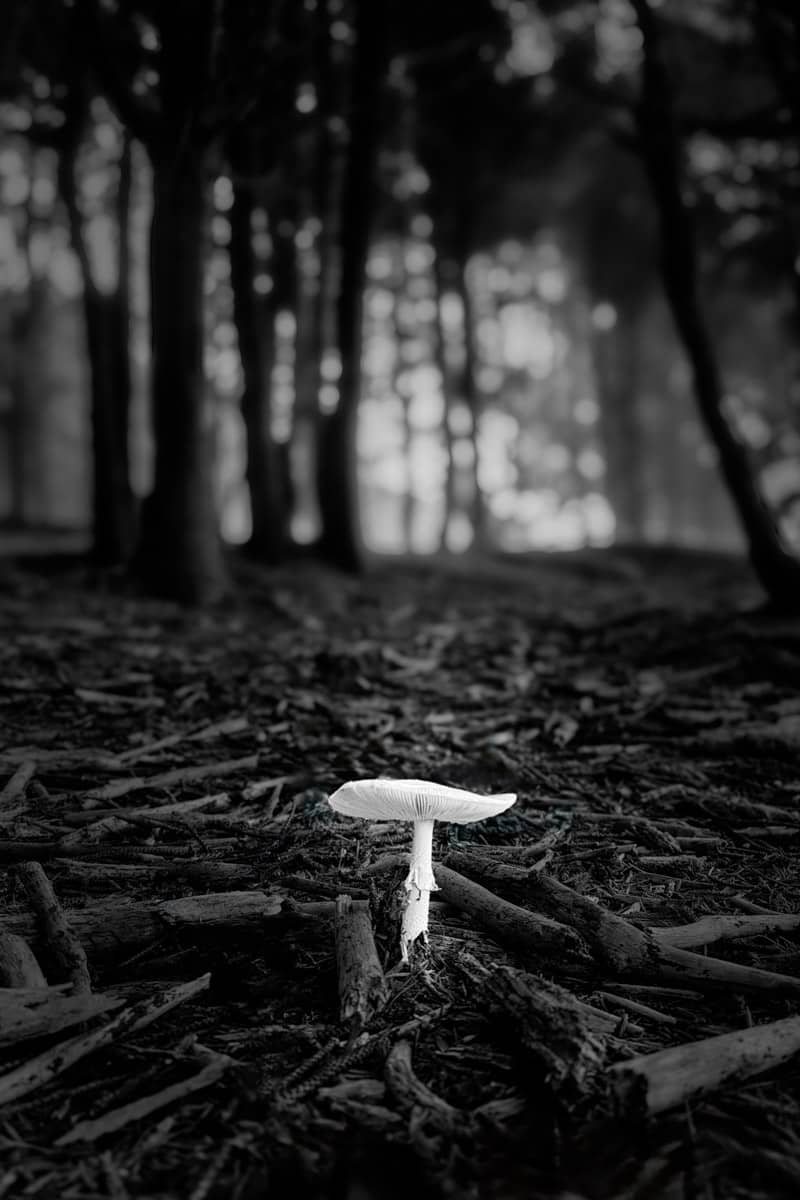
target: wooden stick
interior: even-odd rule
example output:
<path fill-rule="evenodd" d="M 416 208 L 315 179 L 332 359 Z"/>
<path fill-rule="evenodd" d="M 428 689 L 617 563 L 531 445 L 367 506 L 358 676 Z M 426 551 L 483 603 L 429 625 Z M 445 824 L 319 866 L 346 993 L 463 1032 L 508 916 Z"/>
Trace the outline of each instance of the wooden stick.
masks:
<path fill-rule="evenodd" d="M 159 750 L 167 748 L 186 740 L 208 740 L 221 735 L 243 732 L 248 726 L 248 719 L 240 716 L 223 720 L 215 723 L 190 730 L 173 733 L 158 740 L 134 747 L 117 755 L 117 762 L 121 765 L 128 765 L 132 762 Z"/>
<path fill-rule="evenodd" d="M 35 773 L 37 766 L 36 762 L 32 760 L 27 760 L 22 762 L 0 792 L 0 815 L 12 815 L 8 813 L 2 813 L 3 808 L 9 808 L 23 796 L 29 782 Z"/>
<path fill-rule="evenodd" d="M 230 1067 L 240 1065 L 233 1058 L 198 1045 L 194 1047 L 195 1056 L 206 1060 L 206 1064 L 200 1071 L 189 1078 L 167 1087 L 154 1094 L 142 1097 L 118 1108 L 110 1110 L 98 1118 L 80 1122 L 55 1141 L 55 1146 L 64 1146 L 80 1142 L 91 1142 L 109 1134 L 116 1132 L 135 1121 L 139 1121 L 168 1106 L 216 1083 Z"/>
<path fill-rule="evenodd" d="M 373 1015 L 383 1007 L 388 998 L 388 989 L 375 945 L 369 906 L 366 900 L 354 900 L 348 895 L 341 895 L 336 899 L 335 916 L 335 937 L 337 970 L 341 1020 L 359 1030 L 366 1026 Z"/>
<path fill-rule="evenodd" d="M 775 1022 L 709 1038 L 626 1060 L 610 1068 L 609 1075 L 616 1098 L 622 1107 L 643 1107 L 648 1114 L 655 1115 L 711 1092 L 728 1083 L 739 1083 L 783 1064 L 800 1052 L 800 1017 L 794 1016 Z"/>
<path fill-rule="evenodd" d="M 260 931 L 265 919 L 277 915 L 281 910 L 282 898 L 259 891 L 242 891 L 190 896 L 175 900 L 141 904 L 125 900 L 105 901 L 70 911 L 67 915 L 74 931 L 80 939 L 92 961 L 99 961 L 159 940 L 170 929 L 186 933 L 213 928 L 217 930 Z M 7 920 L 7 928 L 29 938 L 35 935 L 35 924 L 30 918 L 18 917 Z"/>
<path fill-rule="evenodd" d="M 531 873 L 528 882 L 529 894 L 546 909 L 577 930 L 592 947 L 599 962 L 622 976 L 632 975 L 657 980 L 696 985 L 702 988 L 752 990 L 800 996 L 800 979 L 696 954 L 664 944 L 552 878 Z"/>
<path fill-rule="evenodd" d="M 770 933 L 791 933 L 800 930 L 800 914 L 720 915 L 707 915 L 687 925 L 671 927 L 652 927 L 649 932 L 658 941 L 674 947 L 689 948 L 707 945 L 717 941 L 734 939 Z"/>
<path fill-rule="evenodd" d="M 7 988 L 27 987 L 34 988 L 47 988 L 47 981 L 32 951 L 23 937 L 0 930 L 0 986 Z"/>
<path fill-rule="evenodd" d="M 425 1085 L 416 1075 L 413 1069 L 410 1043 L 400 1039 L 392 1048 L 387 1057 L 384 1074 L 387 1087 L 402 1111 L 410 1117 L 418 1110 L 422 1110 L 425 1122 L 435 1126 L 439 1132 L 451 1135 L 457 1130 L 465 1134 L 469 1121 L 468 1114 L 450 1105 Z"/>
<path fill-rule="evenodd" d="M 179 985 L 160 994 L 127 1008 L 105 1025 L 91 1032 L 60 1043 L 4 1075 L 0 1076 L 0 1105 L 7 1104 L 28 1094 L 54 1079 L 89 1054 L 110 1044 L 127 1033 L 140 1030 L 182 1003 L 186 1002 L 208 988 L 210 980 L 210 972 L 192 981 Z"/>
<path fill-rule="evenodd" d="M 26 862 L 17 867 L 17 874 L 25 889 L 29 901 L 38 919 L 40 929 L 49 951 L 59 968 L 72 983 L 77 994 L 91 992 L 91 981 L 86 954 L 80 940 L 75 934 L 47 876 L 38 862 Z"/>
<path fill-rule="evenodd" d="M 26 1039 L 52 1035 L 65 1028 L 86 1022 L 101 1014 L 121 1007 L 124 1000 L 111 996 L 86 993 L 65 996 L 53 989 L 43 992 L 39 988 L 27 994 L 14 990 L 0 989 L 0 1046 L 9 1046 Z"/>
<path fill-rule="evenodd" d="M 137 778 L 114 781 L 83 793 L 83 800 L 88 801 L 115 799 L 146 788 L 161 788 L 218 777 L 240 771 L 254 770 L 258 764 L 258 753 L 234 760 L 218 763 L 210 763 L 199 766 L 178 768 L 147 778 Z"/>
<path fill-rule="evenodd" d="M 440 889 L 440 895 L 446 902 L 467 912 L 500 941 L 536 955 L 574 952 L 580 952 L 581 942 L 573 930 L 547 917 L 529 911 L 504 900 L 453 870 L 437 863 L 433 872 Z"/>
<path fill-rule="evenodd" d="M 509 1022 L 515 1039 L 543 1072 L 550 1086 L 570 1104 L 591 1094 L 598 1076 L 605 1066 L 607 1055 L 607 1040 L 617 1025 L 615 1018 L 585 1005 L 564 988 L 541 977 L 500 966 L 485 968 L 470 956 L 464 956 L 461 968 L 473 981 L 479 1002 L 505 1024 Z"/>

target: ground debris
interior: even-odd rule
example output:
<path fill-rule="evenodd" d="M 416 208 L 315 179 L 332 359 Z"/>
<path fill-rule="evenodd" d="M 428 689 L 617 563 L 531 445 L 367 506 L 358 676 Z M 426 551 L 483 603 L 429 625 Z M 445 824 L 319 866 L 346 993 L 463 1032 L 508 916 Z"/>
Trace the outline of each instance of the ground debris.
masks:
<path fill-rule="evenodd" d="M 7 864 L 0 948 L 0 1194 L 190 1198 L 379 1194 L 379 1185 L 433 1200 L 546 1197 L 796 1197 L 800 1184 L 800 1091 L 796 1047 L 800 969 L 800 708 L 785 649 L 797 641 L 796 627 L 745 608 L 753 593 L 735 561 L 612 553 L 587 565 L 578 555 L 455 562 L 438 570 L 401 562 L 352 580 L 299 563 L 267 575 L 246 567 L 238 604 L 198 615 L 127 594 L 87 591 L 79 570 L 50 581 L 20 568 L 0 596 L 3 668 L 0 684 L 0 863 Z M 515 809 L 479 826 L 437 828 L 430 945 L 404 967 L 398 953 L 399 894 L 409 842 L 405 826 L 340 822 L 325 800 L 346 779 L 386 775 L 520 794 Z M 57 899 L 48 928 L 43 877 Z"/>

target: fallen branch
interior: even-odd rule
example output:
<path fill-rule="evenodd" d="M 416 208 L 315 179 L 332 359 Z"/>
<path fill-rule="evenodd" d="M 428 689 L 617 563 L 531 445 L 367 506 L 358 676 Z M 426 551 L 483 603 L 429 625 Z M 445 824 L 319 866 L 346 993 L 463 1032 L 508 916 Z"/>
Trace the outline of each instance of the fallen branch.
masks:
<path fill-rule="evenodd" d="M 218 736 L 242 732 L 248 728 L 248 720 L 244 717 L 234 717 L 187 731 L 180 731 L 151 742 L 132 748 L 117 755 L 117 762 L 122 766 L 160 750 L 173 746 L 185 740 L 209 740 Z"/>
<path fill-rule="evenodd" d="M 6 818 L 17 814 L 15 812 L 2 810 L 10 810 L 15 801 L 23 797 L 28 784 L 38 768 L 36 762 L 31 760 L 26 760 L 19 765 L 3 788 L 0 792 L 0 815 Z"/>
<path fill-rule="evenodd" d="M 134 778 L 126 780 L 116 780 L 83 793 L 83 801 L 90 801 L 115 799 L 146 788 L 163 788 L 249 770 L 255 769 L 258 764 L 258 753 L 234 760 L 218 763 L 211 763 L 198 766 L 177 768 L 148 778 Z"/>
<path fill-rule="evenodd" d="M 335 911 L 335 938 L 337 971 L 341 1021 L 359 1031 L 388 1000 L 388 989 L 375 946 L 369 904 L 363 900 L 353 900 L 349 895 L 337 897 Z"/>
<path fill-rule="evenodd" d="M 7 988 L 27 987 L 32 988 L 47 988 L 47 981 L 32 951 L 23 937 L 0 930 L 0 986 Z"/>
<path fill-rule="evenodd" d="M 499 941 L 536 955 L 579 953 L 582 945 L 573 930 L 547 917 L 529 911 L 502 899 L 475 882 L 440 864 L 435 864 L 434 873 L 440 889 L 439 896 L 448 903 L 470 914 Z"/>
<path fill-rule="evenodd" d="M 593 1093 L 596 1078 L 606 1065 L 607 1041 L 618 1024 L 615 1018 L 581 1002 L 564 988 L 540 977 L 500 965 L 486 969 L 470 956 L 464 956 L 459 968 L 473 981 L 480 1004 L 485 1006 L 495 1018 L 500 1018 L 499 1028 L 503 1030 L 510 1023 L 513 1039 L 533 1060 L 538 1071 L 555 1093 L 571 1104 Z"/>
<path fill-rule="evenodd" d="M 80 1060 L 127 1034 L 140 1030 L 181 1004 L 193 998 L 209 987 L 210 973 L 178 986 L 127 1008 L 108 1023 L 96 1030 L 59 1044 L 0 1077 L 0 1105 L 8 1104 L 50 1082 Z"/>
<path fill-rule="evenodd" d="M 18 867 L 17 874 L 25 889 L 29 901 L 36 915 L 40 934 L 46 943 L 49 953 L 59 969 L 73 985 L 76 992 L 87 993 L 91 991 L 91 982 L 85 950 L 75 933 L 57 897 L 50 881 L 38 862 L 26 862 Z"/>
<path fill-rule="evenodd" d="M 456 1133 L 463 1135 L 468 1132 L 469 1116 L 445 1101 L 425 1085 L 416 1075 L 413 1069 L 410 1042 L 401 1040 L 394 1044 L 387 1057 L 384 1072 L 386 1085 L 398 1106 L 408 1118 L 423 1115 L 425 1122 L 435 1126 L 441 1133 L 451 1137 Z"/>
<path fill-rule="evenodd" d="M 671 927 L 651 928 L 650 933 L 658 941 L 674 947 L 686 949 L 710 944 L 718 941 L 735 939 L 773 933 L 792 933 L 800 930 L 800 914 L 765 914 L 741 916 L 732 915 L 709 915 L 689 924 Z"/>
<path fill-rule="evenodd" d="M 215 893 L 153 903 L 138 903 L 126 900 L 106 901 L 70 911 L 68 915 L 72 928 L 86 949 L 90 960 L 98 961 L 158 940 L 169 930 L 184 933 L 198 933 L 209 929 L 259 932 L 265 919 L 276 915 L 281 911 L 282 897 L 258 891 Z M 8 918 L 7 928 L 31 940 L 36 938 L 35 924 L 29 917 Z"/>
<path fill-rule="evenodd" d="M 738 1084 L 783 1064 L 800 1052 L 800 1017 L 794 1016 L 775 1022 L 709 1038 L 626 1060 L 611 1067 L 609 1073 L 614 1095 L 623 1109 L 642 1108 L 650 1115 L 655 1115 L 712 1092 L 726 1084 Z"/>
<path fill-rule="evenodd" d="M 621 976 L 631 976 L 715 989 L 724 988 L 742 991 L 761 991 L 800 996 L 800 978 L 784 975 L 700 955 L 666 945 L 552 878 L 531 873 L 528 881 L 529 895 L 554 916 L 577 930 L 593 950 L 598 962 Z"/>
<path fill-rule="evenodd" d="M 156 1093 L 142 1097 L 118 1108 L 110 1110 L 101 1117 L 80 1122 L 54 1142 L 56 1146 L 64 1146 L 80 1142 L 92 1142 L 119 1130 L 136 1121 L 140 1121 L 154 1113 L 216 1083 L 231 1067 L 240 1065 L 235 1059 L 197 1044 L 193 1049 L 196 1056 L 206 1060 L 206 1065 L 193 1076 L 165 1088 Z"/>
<path fill-rule="evenodd" d="M 88 1021 L 101 1014 L 119 1008 L 125 1001 L 111 996 L 82 993 L 65 996 L 59 991 L 35 988 L 26 993 L 20 989 L 0 989 L 0 1046 L 8 1046 L 27 1039 L 51 1035 L 65 1028 Z"/>

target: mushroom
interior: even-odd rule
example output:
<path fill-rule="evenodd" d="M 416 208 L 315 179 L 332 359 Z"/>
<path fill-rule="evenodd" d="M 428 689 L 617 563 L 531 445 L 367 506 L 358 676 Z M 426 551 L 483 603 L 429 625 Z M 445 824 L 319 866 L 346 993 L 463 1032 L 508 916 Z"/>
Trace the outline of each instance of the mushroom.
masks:
<path fill-rule="evenodd" d="M 414 821 L 414 828 L 409 871 L 404 884 L 407 895 L 401 930 L 401 952 L 403 961 L 408 961 L 408 947 L 420 934 L 427 943 L 430 892 L 438 889 L 432 869 L 432 845 L 433 827 L 436 820 L 465 824 L 480 821 L 499 814 L 515 803 L 517 794 L 480 795 L 470 791 L 421 780 L 370 779 L 347 782 L 329 797 L 329 805 L 341 815 L 384 821 Z"/>

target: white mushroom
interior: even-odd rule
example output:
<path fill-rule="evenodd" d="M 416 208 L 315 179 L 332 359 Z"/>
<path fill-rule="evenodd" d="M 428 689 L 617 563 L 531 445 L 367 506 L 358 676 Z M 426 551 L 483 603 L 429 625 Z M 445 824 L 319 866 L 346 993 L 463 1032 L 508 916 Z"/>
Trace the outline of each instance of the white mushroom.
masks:
<path fill-rule="evenodd" d="M 515 803 L 517 794 L 483 795 L 422 780 L 371 779 L 347 782 L 328 798 L 333 810 L 343 815 L 381 821 L 414 821 L 414 829 L 409 872 L 404 884 L 407 896 L 401 931 L 401 953 L 404 961 L 408 961 L 408 947 L 420 935 L 427 941 L 430 891 L 438 889 L 432 870 L 432 841 L 434 821 L 439 820 L 464 824 L 480 821 L 499 814 Z"/>

